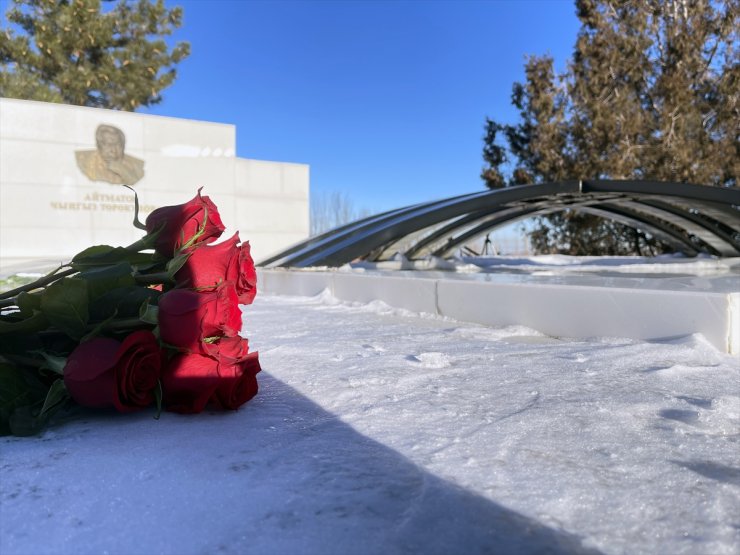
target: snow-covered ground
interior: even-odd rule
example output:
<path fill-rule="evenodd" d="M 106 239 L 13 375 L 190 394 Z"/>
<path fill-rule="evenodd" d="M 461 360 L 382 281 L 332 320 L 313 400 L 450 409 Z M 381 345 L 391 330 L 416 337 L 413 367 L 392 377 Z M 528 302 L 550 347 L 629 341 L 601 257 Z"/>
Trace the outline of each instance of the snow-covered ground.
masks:
<path fill-rule="evenodd" d="M 642 276 L 650 277 L 691 276 L 740 276 L 740 257 L 718 257 L 707 255 L 688 257 L 678 253 L 651 257 L 637 256 L 580 256 L 558 255 L 500 256 L 466 256 L 443 259 L 432 256 L 417 260 L 408 260 L 398 253 L 391 260 L 380 262 L 371 262 L 359 261 L 344 266 L 343 270 L 413 270 L 430 271 L 439 270 L 461 274 L 489 273 L 526 274 L 532 276 L 547 276 L 570 275 L 605 276 L 622 275 L 631 277 Z"/>
<path fill-rule="evenodd" d="M 377 302 L 363 305 L 340 303 L 326 294 L 313 298 L 260 296 L 245 312 L 246 334 L 262 359 L 261 394 L 237 412 L 181 416 L 166 413 L 156 422 L 151 412 L 133 415 L 85 412 L 48 430 L 39 438 L 1 438 L 0 554 L 189 554 L 472 553 L 737 554 L 740 550 L 740 371 L 737 358 L 717 352 L 698 335 L 656 344 L 616 338 L 560 340 L 520 327 L 497 329 L 405 313 Z"/>

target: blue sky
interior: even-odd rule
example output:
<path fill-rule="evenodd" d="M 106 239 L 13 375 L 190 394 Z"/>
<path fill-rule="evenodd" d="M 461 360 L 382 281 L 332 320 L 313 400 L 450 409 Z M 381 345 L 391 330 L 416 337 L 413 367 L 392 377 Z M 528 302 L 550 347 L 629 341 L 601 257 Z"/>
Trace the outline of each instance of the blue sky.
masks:
<path fill-rule="evenodd" d="M 166 0 L 166 5 L 184 7 L 184 24 L 170 40 L 191 42 L 192 55 L 178 66 L 179 78 L 163 94 L 163 103 L 140 112 L 233 124 L 237 126 L 237 156 L 250 158 L 310 164 L 312 193 L 345 193 L 357 207 L 376 212 L 414 203 L 480 190 L 484 187 L 480 179 L 483 127 L 486 116 L 505 122 L 517 121 L 510 100 L 512 82 L 523 79 L 523 66 L 527 55 L 548 53 L 555 58 L 557 69 L 562 70 L 572 50 L 578 28 L 573 0 L 416 0 L 404 1 L 382 0 Z M 0 8 L 4 14 L 11 2 L 0 0 Z"/>
<path fill-rule="evenodd" d="M 484 117 L 514 121 L 516 114 L 510 105 L 511 83 L 522 78 L 526 55 L 550 53 L 562 69 L 571 52 L 578 27 L 573 1 L 324 1 L 168 0 L 168 5 L 182 5 L 185 21 L 173 39 L 190 41 L 193 54 L 179 66 L 179 79 L 163 93 L 164 102 L 142 112 L 235 124 L 237 128 L 237 154 L 242 157 L 310 164 L 312 192 L 345 192 L 357 206 L 376 211 L 482 189 L 480 177 Z"/>

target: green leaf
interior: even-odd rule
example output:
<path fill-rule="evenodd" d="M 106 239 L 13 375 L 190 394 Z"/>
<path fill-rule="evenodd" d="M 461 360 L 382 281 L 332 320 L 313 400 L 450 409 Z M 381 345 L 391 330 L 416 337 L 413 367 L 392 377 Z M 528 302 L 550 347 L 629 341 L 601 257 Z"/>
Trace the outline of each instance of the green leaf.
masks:
<path fill-rule="evenodd" d="M 177 255 L 168 262 L 166 267 L 166 271 L 170 279 L 170 280 L 174 281 L 174 277 L 177 272 L 183 267 L 189 258 L 191 254 L 190 252 L 186 252 Z"/>
<path fill-rule="evenodd" d="M 48 327 L 49 321 L 45 315 L 38 311 L 33 311 L 33 315 L 29 318 L 21 319 L 16 319 L 13 314 L 0 316 L 0 334 L 14 333 L 25 334 L 32 334 L 42 330 Z M 23 313 L 14 313 L 18 315 Z"/>
<path fill-rule="evenodd" d="M 0 435 L 6 435 L 13 432 L 11 422 L 12 415 L 21 407 L 29 407 L 39 402 L 43 397 L 44 391 L 38 380 L 28 380 L 28 372 L 6 362 L 0 362 Z"/>
<path fill-rule="evenodd" d="M 153 254 L 131 251 L 123 247 L 114 247 L 107 245 L 97 245 L 84 250 L 75 256 L 69 265 L 77 271 L 82 271 L 102 266 L 107 266 L 123 262 L 127 262 L 132 265 L 144 265 L 153 262 Z"/>
<path fill-rule="evenodd" d="M 36 412 L 29 406 L 23 406 L 14 410 L 10 415 L 8 419 L 8 427 L 11 434 L 16 436 L 25 437 L 36 435 L 43 429 L 45 422 L 33 413 Z"/>
<path fill-rule="evenodd" d="M 23 371 L 15 366 L 6 362 L 0 362 L 0 410 L 11 410 L 21 405 L 32 401 L 31 390 L 27 382 L 23 377 Z"/>
<path fill-rule="evenodd" d="M 67 358 L 50 354 L 42 350 L 37 350 L 29 353 L 30 354 L 36 354 L 40 356 L 45 360 L 45 364 L 40 368 L 50 370 L 60 375 L 63 375 L 63 371 L 67 361 Z"/>
<path fill-rule="evenodd" d="M 108 318 L 100 322 L 94 326 L 92 330 L 91 330 L 80 339 L 80 343 L 88 341 L 100 335 L 103 330 L 107 327 L 110 322 L 114 321 L 118 314 L 116 309 L 114 310 L 112 315 Z"/>
<path fill-rule="evenodd" d="M 87 280 L 75 278 L 65 278 L 51 285 L 44 290 L 41 299 L 41 309 L 44 315 L 48 318 L 49 322 L 70 337 L 78 340 L 85 335 L 89 317 L 88 310 L 88 299 Z"/>
<path fill-rule="evenodd" d="M 91 302 L 114 288 L 133 286 L 136 283 L 133 274 L 133 268 L 129 262 L 125 261 L 108 266 L 104 266 L 84 271 L 77 275 L 76 278 L 83 279 L 87 282 L 88 297 Z"/>
<path fill-rule="evenodd" d="M 62 392 L 54 391 L 54 385 L 49 391 L 49 395 L 53 395 L 49 402 L 49 405 L 45 402 L 41 413 L 37 414 L 35 409 L 30 406 L 23 406 L 15 409 L 8 419 L 9 430 L 13 435 L 24 437 L 33 436 L 39 434 L 48 423 L 51 417 L 63 407 L 68 399 L 66 389 Z M 60 380 L 54 384 L 61 382 L 63 387 L 63 382 Z"/>
<path fill-rule="evenodd" d="M 7 355 L 24 356 L 28 353 L 35 350 L 43 349 L 44 345 L 37 333 L 0 333 L 0 355 Z M 52 341 L 57 338 L 50 337 L 46 339 Z M 44 318 L 45 325 L 48 325 L 48 321 Z"/>
<path fill-rule="evenodd" d="M 157 241 L 167 224 L 163 222 L 158 229 L 145 235 L 142 239 L 137 242 L 138 250 L 145 250 L 154 249 Z M 163 258 L 162 255 L 153 254 L 154 259 L 159 260 Z"/>
<path fill-rule="evenodd" d="M 150 305 L 147 299 L 141 306 L 139 314 L 139 318 L 144 322 L 151 324 L 158 325 L 158 306 Z"/>
<path fill-rule="evenodd" d="M 87 268 L 116 262 L 122 260 L 126 250 L 122 247 L 115 247 L 107 245 L 96 245 L 87 248 L 74 256 L 70 264 L 73 268 L 79 271 Z"/>
<path fill-rule="evenodd" d="M 21 292 L 16 298 L 18 308 L 22 317 L 27 318 L 33 316 L 34 312 L 40 310 L 41 295 L 38 293 Z"/>
<path fill-rule="evenodd" d="M 0 435 L 12 434 L 18 436 L 30 436 L 39 433 L 57 411 L 63 407 L 69 398 L 66 388 L 62 379 L 58 379 L 48 388 L 44 386 L 28 372 L 0 362 Z"/>
<path fill-rule="evenodd" d="M 96 299 L 90 306 L 90 317 L 92 321 L 97 321 L 107 319 L 113 314 L 124 318 L 139 317 L 141 306 L 145 303 L 156 305 L 157 300 L 161 293 L 155 289 L 139 286 L 129 286 L 113 289 Z"/>
<path fill-rule="evenodd" d="M 57 379 L 51 386 L 48 392 L 41 410 L 38 417 L 47 420 L 70 398 L 65 386 L 63 379 Z"/>
<path fill-rule="evenodd" d="M 154 260 L 155 256 L 151 255 L 151 259 L 149 260 L 137 262 L 132 262 L 132 266 L 134 269 L 135 273 L 156 272 L 163 271 L 164 267 L 164 260 Z"/>

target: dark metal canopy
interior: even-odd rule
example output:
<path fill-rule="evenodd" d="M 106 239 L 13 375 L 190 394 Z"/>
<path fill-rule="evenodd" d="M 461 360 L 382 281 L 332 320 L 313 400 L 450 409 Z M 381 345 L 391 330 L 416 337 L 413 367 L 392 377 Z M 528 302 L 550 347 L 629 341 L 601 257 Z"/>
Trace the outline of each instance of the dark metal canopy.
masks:
<path fill-rule="evenodd" d="M 423 258 L 430 255 L 444 257 L 471 240 L 490 232 L 497 227 L 527 218 L 570 209 L 614 220 L 647 233 L 689 256 L 705 253 L 722 257 L 740 256 L 740 190 L 681 183 L 642 181 L 583 180 L 518 186 L 474 193 L 397 209 L 356 221 L 303 241 L 261 262 L 260 267 L 279 267 L 339 266 L 360 258 L 372 261 L 385 260 L 399 252 L 411 260 Z"/>

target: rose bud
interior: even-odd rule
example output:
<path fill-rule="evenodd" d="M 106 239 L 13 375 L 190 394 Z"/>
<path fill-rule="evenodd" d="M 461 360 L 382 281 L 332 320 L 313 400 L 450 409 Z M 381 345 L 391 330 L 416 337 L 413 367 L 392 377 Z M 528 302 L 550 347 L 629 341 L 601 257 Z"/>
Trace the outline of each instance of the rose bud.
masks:
<path fill-rule="evenodd" d="M 225 283 L 212 292 L 199 292 L 183 289 L 174 289 L 162 295 L 158 303 L 158 321 L 161 341 L 187 352 L 197 352 L 206 353 L 203 340 L 207 338 L 224 336 L 231 337 L 237 336 L 242 327 L 242 317 L 235 288 L 232 283 Z"/>
<path fill-rule="evenodd" d="M 203 354 L 221 360 L 232 362 L 240 360 L 246 357 L 249 353 L 249 345 L 247 339 L 239 336 L 233 337 L 222 337 L 213 342 L 203 343 Z"/>
<path fill-rule="evenodd" d="M 121 412 L 130 412 L 150 405 L 154 400 L 154 391 L 161 372 L 161 350 L 155 337 L 150 331 L 140 330 L 132 333 L 121 342 L 108 338 L 99 337 L 80 344 L 69 356 L 63 372 L 65 386 L 74 401 L 83 406 L 95 408 L 114 407 Z"/>
<path fill-rule="evenodd" d="M 154 247 L 157 252 L 167 257 L 172 257 L 175 251 L 195 238 L 195 243 L 208 243 L 218 239 L 225 229 L 216 206 L 208 196 L 201 196 L 199 188 L 197 195 L 185 204 L 158 208 L 151 212 L 144 223 L 149 234 L 161 229 Z"/>
<path fill-rule="evenodd" d="M 227 357 L 217 358 L 196 354 L 178 354 L 167 363 L 162 376 L 163 394 L 163 403 L 167 411 L 182 413 L 200 413 L 210 404 L 215 408 L 235 410 L 255 396 L 259 390 L 256 375 L 261 369 L 259 364 L 258 353 L 254 352 L 237 359 Z"/>
<path fill-rule="evenodd" d="M 229 282 L 234 284 L 241 304 L 251 304 L 256 294 L 257 275 L 251 255 L 249 241 L 238 245 L 239 237 L 237 232 L 232 238 L 219 244 L 211 245 L 199 245 L 192 249 L 188 260 L 175 276 L 176 283 L 180 287 L 186 287 L 205 291 L 212 290 L 222 283 Z"/>

